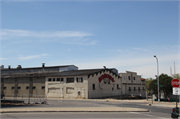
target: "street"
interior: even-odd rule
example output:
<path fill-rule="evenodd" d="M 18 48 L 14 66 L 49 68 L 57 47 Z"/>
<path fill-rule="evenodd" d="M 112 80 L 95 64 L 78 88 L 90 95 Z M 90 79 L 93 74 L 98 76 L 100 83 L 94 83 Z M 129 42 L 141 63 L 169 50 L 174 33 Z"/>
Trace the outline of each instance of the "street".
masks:
<path fill-rule="evenodd" d="M 137 108 L 148 109 L 151 111 L 149 112 L 40 112 L 36 113 L 38 112 L 31 113 L 33 112 L 25 113 L 2 113 L 1 116 L 2 119 L 6 118 L 11 119 L 18 118 L 16 119 L 31 118 L 172 118 L 170 117 L 171 115 L 172 107 L 167 107 L 160 105 L 152 106 L 148 106 L 147 103 L 146 103 L 142 101 L 134 102 L 128 101 L 118 101 L 96 100 L 49 100 L 48 103 L 48 105 L 40 105 L 28 106 L 28 108 L 42 108 L 69 107 L 115 107 L 124 107 Z M 4 109 L 5 108 L 14 108 L 18 110 L 18 109 L 23 108 L 27 108 L 27 106 L 3 106 L 0 108 Z"/>

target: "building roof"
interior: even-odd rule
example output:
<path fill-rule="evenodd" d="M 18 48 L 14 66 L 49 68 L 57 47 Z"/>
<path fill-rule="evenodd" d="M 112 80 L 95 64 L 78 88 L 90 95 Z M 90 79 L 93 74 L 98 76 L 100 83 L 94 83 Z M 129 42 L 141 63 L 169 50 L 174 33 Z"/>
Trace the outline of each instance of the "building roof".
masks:
<path fill-rule="evenodd" d="M 101 71 L 110 70 L 112 72 L 113 69 L 81 69 L 83 70 L 79 70 L 67 71 L 59 72 L 51 74 L 47 74 L 46 76 L 70 76 L 85 75 L 89 75 L 100 72 Z"/>
<path fill-rule="evenodd" d="M 23 73 L 19 74 L 21 73 L 17 74 L 9 74 L 1 75 L 1 78 L 6 78 L 21 77 L 54 77 L 58 76 L 56 77 L 63 76 L 75 76 L 84 75 L 88 75 L 88 77 L 92 75 L 96 74 L 100 72 L 100 73 L 102 72 L 109 71 L 114 75 L 119 77 L 119 78 L 121 77 L 112 71 L 113 70 L 115 69 L 104 69 L 100 68 L 102 69 L 89 69 L 75 70 L 71 71 L 55 72 L 49 72 L 33 73 L 34 72 L 30 73 L 25 73 L 21 74 Z"/>
<path fill-rule="evenodd" d="M 63 65 L 61 66 L 51 66 L 39 67 L 35 67 L 21 68 L 22 71 L 23 70 L 36 69 L 40 69 L 45 68 L 43 69 L 50 68 L 56 68 L 60 67 L 58 68 L 63 67 L 73 66 L 79 68 L 77 66 L 73 65 Z M 20 70 L 21 69 L 16 68 L 9 68 L 11 69 L 7 68 L 1 68 L 1 70 Z"/>
<path fill-rule="evenodd" d="M 143 81 L 145 81 L 145 79 L 143 78 L 140 79 Z"/>

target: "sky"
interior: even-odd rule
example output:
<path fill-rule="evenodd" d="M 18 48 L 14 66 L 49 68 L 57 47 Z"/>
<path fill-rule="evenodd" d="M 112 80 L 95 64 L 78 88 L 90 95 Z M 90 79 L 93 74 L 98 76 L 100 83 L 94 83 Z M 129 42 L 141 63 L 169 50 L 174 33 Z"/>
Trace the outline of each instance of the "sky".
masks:
<path fill-rule="evenodd" d="M 157 73 L 157 61 L 154 55 L 157 55 L 159 66 L 159 74 L 164 73 L 170 75 L 170 66 L 173 74 L 175 65 L 175 73 L 179 73 L 180 64 L 178 63 L 178 59 L 180 59 L 179 51 L 180 47 L 180 39 L 179 30 L 180 26 L 179 21 L 180 5 L 179 1 L 174 0 L 172 1 L 164 0 L 154 1 L 130 1 L 116 0 L 112 1 L 104 0 L 70 0 L 66 1 L 62 0 L 1 0 L 0 3 L 0 52 L 0 62 L 6 69 L 10 64 L 14 69 L 20 64 L 23 68 L 28 67 L 41 67 L 43 62 L 47 66 L 75 65 L 81 69 L 90 69 L 103 68 L 104 65 L 108 68 L 116 68 L 120 74 L 121 73 L 128 71 L 136 72 L 144 78 L 154 78 Z"/>

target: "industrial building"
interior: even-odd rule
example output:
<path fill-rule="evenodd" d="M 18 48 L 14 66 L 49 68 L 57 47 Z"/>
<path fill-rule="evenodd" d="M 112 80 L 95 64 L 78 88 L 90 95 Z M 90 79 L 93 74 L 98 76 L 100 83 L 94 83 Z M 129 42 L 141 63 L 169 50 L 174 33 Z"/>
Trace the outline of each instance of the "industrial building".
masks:
<path fill-rule="evenodd" d="M 118 74 L 118 70 L 114 68 L 109 69 L 105 67 L 100 69 L 87 69 L 79 70 L 77 66 L 73 65 L 57 66 L 47 66 L 43 63 L 41 67 L 23 68 L 19 64 L 16 68 L 12 68 L 9 65 L 6 69 L 2 64 L 1 69 L 1 94 L 24 95 L 30 96 L 39 95 L 43 95 L 49 98 L 71 99 L 84 98 L 82 99 L 102 98 L 115 97 L 122 98 L 126 98 L 129 96 L 138 96 L 145 97 L 145 84 L 141 77 L 134 72 L 129 72 Z"/>

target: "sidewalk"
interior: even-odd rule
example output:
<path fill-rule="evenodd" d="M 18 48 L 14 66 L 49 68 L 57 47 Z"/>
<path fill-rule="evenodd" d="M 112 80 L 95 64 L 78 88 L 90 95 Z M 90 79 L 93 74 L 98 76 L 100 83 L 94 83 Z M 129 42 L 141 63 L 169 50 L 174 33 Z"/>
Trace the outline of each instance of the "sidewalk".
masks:
<path fill-rule="evenodd" d="M 14 108 L 7 108 L 3 109 L 1 108 L 0 112 L 3 113 L 17 113 L 32 112 L 149 112 L 149 110 L 147 109 L 135 108 L 115 107 L 61 107 L 63 108 L 59 107 L 51 108 L 45 107 L 47 108 L 40 108 L 36 107 L 38 108 L 22 108 L 18 109 Z"/>

